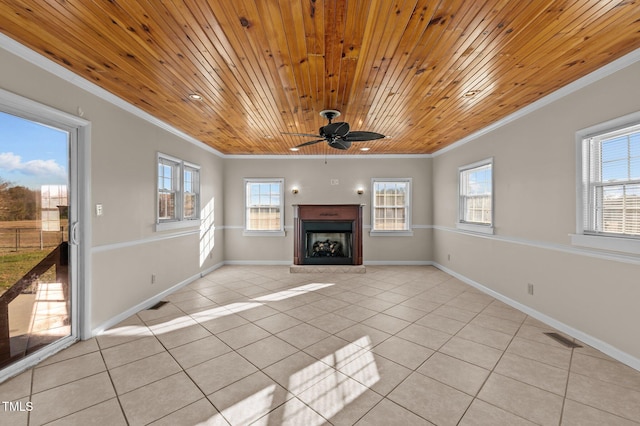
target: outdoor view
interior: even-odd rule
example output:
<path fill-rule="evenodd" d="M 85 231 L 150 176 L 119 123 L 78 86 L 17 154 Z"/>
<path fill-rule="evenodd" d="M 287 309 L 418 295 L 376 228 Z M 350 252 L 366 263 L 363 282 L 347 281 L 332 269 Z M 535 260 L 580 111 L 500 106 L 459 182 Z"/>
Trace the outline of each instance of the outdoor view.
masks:
<path fill-rule="evenodd" d="M 247 182 L 246 194 L 247 198 L 247 203 L 246 222 L 247 230 L 272 231 L 279 231 L 281 226 L 280 217 L 280 184 L 276 182 Z"/>
<path fill-rule="evenodd" d="M 593 149 L 597 150 L 595 158 L 599 160 L 599 167 L 593 167 L 591 178 L 594 192 L 595 214 L 594 230 L 599 232 L 632 235 L 640 235 L 640 132 L 635 132 L 600 141 L 594 145 Z"/>
<path fill-rule="evenodd" d="M 463 217 L 462 218 L 463 222 L 481 224 L 492 224 L 492 164 L 486 164 L 481 166 L 461 171 L 460 177 L 460 200 Z"/>
<path fill-rule="evenodd" d="M 408 225 L 406 218 L 406 206 L 407 182 L 376 182 L 374 185 L 375 206 L 374 221 L 374 230 L 408 230 Z"/>
<path fill-rule="evenodd" d="M 68 133 L 0 112 L 0 366 L 7 365 L 52 342 L 69 334 L 68 255 L 68 156 Z"/>

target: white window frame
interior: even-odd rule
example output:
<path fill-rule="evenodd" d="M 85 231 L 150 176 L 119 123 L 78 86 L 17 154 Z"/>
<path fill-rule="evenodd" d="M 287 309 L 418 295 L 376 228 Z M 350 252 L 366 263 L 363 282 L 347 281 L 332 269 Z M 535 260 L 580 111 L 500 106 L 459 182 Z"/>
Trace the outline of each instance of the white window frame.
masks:
<path fill-rule="evenodd" d="M 570 234 L 572 244 L 593 249 L 619 252 L 625 254 L 640 255 L 640 236 L 599 232 L 586 225 L 594 219 L 595 206 L 589 195 L 591 186 L 589 172 L 592 159 L 590 158 L 591 144 L 593 140 L 603 139 L 626 133 L 640 131 L 640 112 L 630 114 L 576 132 L 576 234 Z"/>
<path fill-rule="evenodd" d="M 462 166 L 458 168 L 458 182 L 457 189 L 458 211 L 456 223 L 456 227 L 461 230 L 486 234 L 494 234 L 494 222 L 495 208 L 494 183 L 495 181 L 494 176 L 493 157 Z M 463 189 L 464 180 L 463 177 L 464 174 L 473 170 L 482 168 L 488 166 L 491 168 L 491 214 L 490 223 L 470 222 L 465 220 L 465 196 Z"/>
<path fill-rule="evenodd" d="M 163 153 L 157 152 L 155 171 L 156 187 L 156 200 L 155 204 L 156 226 L 156 231 L 161 231 L 200 226 L 200 166 Z M 174 182 L 174 186 L 173 190 L 176 194 L 175 209 L 175 217 L 168 219 L 160 218 L 159 213 L 160 191 L 158 171 L 161 161 L 173 163 L 177 172 L 177 178 Z M 195 217 L 185 217 L 184 206 L 184 173 L 187 168 L 196 173 L 195 195 L 196 195 Z"/>
<path fill-rule="evenodd" d="M 412 208 L 412 178 L 372 178 L 371 181 L 371 225 L 370 236 L 413 236 L 412 225 L 412 216 L 411 212 Z M 407 193 L 405 199 L 405 221 L 406 227 L 402 230 L 380 230 L 375 228 L 376 218 L 375 210 L 377 206 L 376 201 L 376 195 L 375 190 L 376 184 L 385 183 L 387 182 L 392 183 L 405 183 L 407 188 Z"/>
<path fill-rule="evenodd" d="M 285 236 L 284 223 L 284 218 L 285 214 L 284 207 L 284 178 L 244 178 L 244 221 L 243 228 L 244 226 L 243 236 Z M 249 204 L 249 192 L 248 190 L 249 184 L 261 184 L 267 183 L 272 184 L 278 184 L 279 188 L 279 204 L 280 218 L 279 229 L 275 230 L 252 230 L 248 229 L 248 213 L 250 205 Z"/>

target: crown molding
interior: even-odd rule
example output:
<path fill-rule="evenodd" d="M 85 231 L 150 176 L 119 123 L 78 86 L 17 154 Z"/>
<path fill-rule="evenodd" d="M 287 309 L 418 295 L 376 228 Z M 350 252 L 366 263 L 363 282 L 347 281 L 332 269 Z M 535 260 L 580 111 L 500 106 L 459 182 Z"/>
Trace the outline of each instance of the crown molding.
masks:
<path fill-rule="evenodd" d="M 222 153 L 174 127 L 157 118 L 119 97 L 109 92 L 86 79 L 70 71 L 51 60 L 27 47 L 17 42 L 4 34 L 0 33 L 0 47 L 7 51 L 73 85 L 142 119 L 170 133 L 211 153 L 220 157 L 225 157 Z"/>
<path fill-rule="evenodd" d="M 498 121 L 433 153 L 432 156 L 436 157 L 466 144 L 503 126 L 527 115 L 602 79 L 635 63 L 640 61 L 640 48 L 604 66 L 581 78 L 559 89 L 531 104 L 522 108 Z"/>
<path fill-rule="evenodd" d="M 306 155 L 296 154 L 294 155 L 224 155 L 224 158 L 229 159 L 270 159 L 321 160 L 361 159 L 404 159 L 427 158 L 432 158 L 431 154 L 363 154 L 351 154 L 329 155 Z"/>
<path fill-rule="evenodd" d="M 640 60 L 640 48 L 567 85 L 537 101 L 478 131 L 431 154 L 410 154 L 336 155 L 332 156 L 318 155 L 230 155 L 224 154 L 206 144 L 157 118 L 117 96 L 107 91 L 5 35 L 0 32 L 0 47 L 17 56 L 66 81 L 102 99 L 207 151 L 219 157 L 233 159 L 347 159 L 360 158 L 364 159 L 421 158 L 433 158 L 466 144 L 509 123 L 527 115 L 568 95 L 631 65 Z"/>

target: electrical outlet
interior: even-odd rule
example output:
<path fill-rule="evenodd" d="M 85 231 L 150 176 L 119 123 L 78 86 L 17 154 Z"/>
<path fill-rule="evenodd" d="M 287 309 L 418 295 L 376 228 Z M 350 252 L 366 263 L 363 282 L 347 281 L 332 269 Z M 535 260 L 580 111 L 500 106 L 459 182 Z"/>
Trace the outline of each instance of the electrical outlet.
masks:
<path fill-rule="evenodd" d="M 447 256 L 447 260 L 450 261 L 451 260 L 451 256 L 449 253 Z"/>
<path fill-rule="evenodd" d="M 534 285 L 532 283 L 528 283 L 527 287 L 528 291 L 529 296 L 534 294 Z"/>
<path fill-rule="evenodd" d="M 152 274 L 151 277 L 151 284 L 155 284 L 156 280 L 156 274 Z"/>
<path fill-rule="evenodd" d="M 337 179 L 331 179 L 330 181 L 331 185 L 339 185 L 339 180 Z"/>

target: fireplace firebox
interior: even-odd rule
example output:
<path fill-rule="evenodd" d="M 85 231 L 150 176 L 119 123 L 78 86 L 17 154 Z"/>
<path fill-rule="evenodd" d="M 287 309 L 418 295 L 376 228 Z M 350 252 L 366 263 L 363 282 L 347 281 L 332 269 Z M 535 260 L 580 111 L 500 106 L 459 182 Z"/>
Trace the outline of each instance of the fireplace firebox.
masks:
<path fill-rule="evenodd" d="M 362 205 L 294 205 L 294 264 L 299 265 L 362 265 Z"/>

